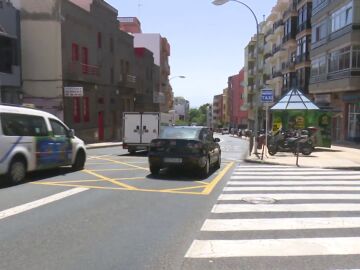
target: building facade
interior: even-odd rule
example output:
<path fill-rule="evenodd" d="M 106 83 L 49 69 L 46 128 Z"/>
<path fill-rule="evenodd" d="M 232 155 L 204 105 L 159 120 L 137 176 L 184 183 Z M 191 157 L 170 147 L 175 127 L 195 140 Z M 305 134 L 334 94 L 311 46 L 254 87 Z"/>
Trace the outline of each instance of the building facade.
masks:
<path fill-rule="evenodd" d="M 171 86 L 169 82 L 170 68 L 169 62 L 170 50 L 170 45 L 166 38 L 156 33 L 142 33 L 141 25 L 138 19 L 134 17 L 119 17 L 120 25 L 120 29 L 130 33 L 134 36 L 134 47 L 144 47 L 150 50 L 153 54 L 154 59 L 154 63 L 159 66 L 159 84 L 154 90 L 154 102 L 159 104 L 160 110 L 162 112 L 167 112 L 173 108 L 173 92 Z"/>
<path fill-rule="evenodd" d="M 213 111 L 212 110 L 212 115 L 213 121 L 212 119 L 213 127 L 215 129 L 219 128 L 223 126 L 222 117 L 223 119 L 223 106 L 222 108 L 223 102 L 223 95 L 221 94 L 219 95 L 215 95 L 213 98 L 213 103 L 212 107 Z"/>
<path fill-rule="evenodd" d="M 228 95 L 229 93 L 228 99 L 230 119 L 230 127 L 244 129 L 248 127 L 248 115 L 247 108 L 243 108 L 246 101 L 244 91 L 244 68 L 236 75 L 232 76 L 228 78 L 228 90 L 229 88 Z"/>
<path fill-rule="evenodd" d="M 341 141 L 346 140 L 360 142 L 360 5 L 359 1 L 343 0 L 314 0 L 312 8 L 312 24 L 313 28 L 311 46 L 311 74 L 309 92 L 314 96 L 316 101 L 323 106 L 329 106 L 334 112 L 332 122 L 333 129 L 332 134 L 333 140 L 337 140 Z"/>
<path fill-rule="evenodd" d="M 175 97 L 174 100 L 174 109 L 179 118 L 179 120 L 183 120 L 186 121 L 189 119 L 189 115 L 190 105 L 189 101 L 187 100 L 183 97 Z"/>
<path fill-rule="evenodd" d="M 19 10 L 14 7 L 10 1 L 0 0 L 0 102 L 15 104 L 22 104 L 21 64 L 21 49 L 20 14 Z"/>
<path fill-rule="evenodd" d="M 119 30 L 119 23 L 117 19 L 117 10 L 102 0 L 51 0 L 44 2 L 33 0 L 20 0 L 21 16 L 21 33 L 23 62 L 22 60 L 24 103 L 34 104 L 37 108 L 53 113 L 63 120 L 71 127 L 75 129 L 78 136 L 87 142 L 91 142 L 122 139 L 122 113 L 128 111 L 134 111 L 136 98 L 137 69 L 133 41 L 133 36 Z M 40 17 L 39 10 L 43 13 Z"/>

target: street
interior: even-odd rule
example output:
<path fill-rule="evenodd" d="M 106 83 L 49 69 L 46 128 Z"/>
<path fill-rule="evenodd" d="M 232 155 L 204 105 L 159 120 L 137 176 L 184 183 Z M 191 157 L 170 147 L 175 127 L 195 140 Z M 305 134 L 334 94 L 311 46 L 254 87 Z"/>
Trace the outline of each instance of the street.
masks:
<path fill-rule="evenodd" d="M 360 172 L 348 170 L 327 170 L 315 168 L 302 168 L 246 163 L 242 161 L 248 150 L 248 141 L 227 135 L 214 135 L 222 139 L 222 167 L 204 179 L 199 179 L 190 172 L 181 170 L 164 171 L 157 178 L 149 174 L 146 152 L 130 156 L 120 147 L 105 148 L 89 150 L 86 167 L 83 171 L 73 172 L 66 168 L 31 174 L 27 183 L 0 189 L 0 269 L 8 270 L 27 269 L 122 269 L 126 270 L 159 269 L 267 269 L 325 269 L 330 270 L 360 268 L 360 255 Z"/>

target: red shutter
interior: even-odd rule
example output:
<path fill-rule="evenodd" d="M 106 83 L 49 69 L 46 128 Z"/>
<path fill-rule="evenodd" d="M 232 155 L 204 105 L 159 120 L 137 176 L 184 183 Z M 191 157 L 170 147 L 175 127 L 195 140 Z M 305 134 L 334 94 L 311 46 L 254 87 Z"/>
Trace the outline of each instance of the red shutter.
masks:
<path fill-rule="evenodd" d="M 73 100 L 73 120 L 75 123 L 79 123 L 80 121 L 80 116 L 81 118 L 80 113 L 81 115 L 80 106 L 80 98 L 78 97 L 74 97 Z"/>
<path fill-rule="evenodd" d="M 83 118 L 84 122 L 88 122 L 90 120 L 89 109 L 89 97 L 83 97 Z"/>
<path fill-rule="evenodd" d="M 78 44 L 74 43 L 72 45 L 72 61 L 74 62 L 79 61 L 79 48 Z"/>

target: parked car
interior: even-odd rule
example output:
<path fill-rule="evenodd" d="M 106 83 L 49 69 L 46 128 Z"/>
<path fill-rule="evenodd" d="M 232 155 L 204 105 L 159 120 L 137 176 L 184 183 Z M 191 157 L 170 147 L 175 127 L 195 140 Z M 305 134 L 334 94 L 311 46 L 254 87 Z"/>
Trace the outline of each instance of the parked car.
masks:
<path fill-rule="evenodd" d="M 62 121 L 55 116 L 49 113 L 40 110 L 27 108 L 19 106 L 0 105 L 0 175 L 9 183 L 16 184 L 24 180 L 27 172 L 44 169 L 48 169 L 68 165 L 72 165 L 73 169 L 78 170 L 83 169 L 86 159 L 86 149 L 83 141 L 76 137 L 73 130 L 69 129 Z"/>
<path fill-rule="evenodd" d="M 164 127 L 160 133 L 159 138 L 151 141 L 150 148 L 148 155 L 149 164 L 151 173 L 155 175 L 159 173 L 160 169 L 167 167 L 183 167 L 194 170 L 199 172 L 200 176 L 204 178 L 208 176 L 211 166 L 215 166 L 216 168 L 220 168 L 221 162 L 221 150 L 218 142 L 221 141 L 217 138 L 213 139 L 213 134 L 210 129 L 205 127 L 181 126 L 175 126 L 173 127 Z"/>
<path fill-rule="evenodd" d="M 227 128 L 222 128 L 221 133 L 222 135 L 227 134 L 229 134 L 229 129 Z"/>

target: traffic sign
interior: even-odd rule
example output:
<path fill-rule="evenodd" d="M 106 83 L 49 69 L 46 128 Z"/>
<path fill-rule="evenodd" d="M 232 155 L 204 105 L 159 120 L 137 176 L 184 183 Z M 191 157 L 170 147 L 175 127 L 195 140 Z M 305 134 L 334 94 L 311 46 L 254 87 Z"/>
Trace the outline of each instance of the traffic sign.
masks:
<path fill-rule="evenodd" d="M 272 103 L 273 101 L 273 90 L 271 89 L 265 88 L 267 89 L 262 89 L 261 92 L 261 102 L 266 103 Z"/>

